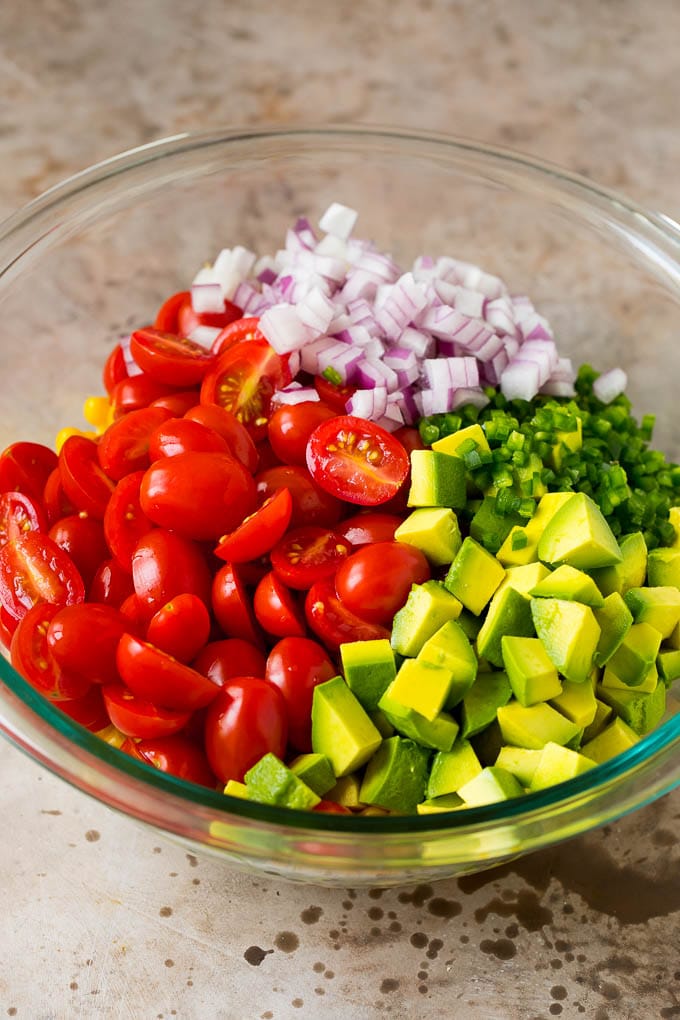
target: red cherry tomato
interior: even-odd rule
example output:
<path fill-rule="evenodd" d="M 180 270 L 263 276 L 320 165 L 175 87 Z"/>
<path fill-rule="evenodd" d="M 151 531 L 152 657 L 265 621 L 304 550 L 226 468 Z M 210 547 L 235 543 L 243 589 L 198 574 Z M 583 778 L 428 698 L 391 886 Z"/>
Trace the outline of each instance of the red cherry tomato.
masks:
<path fill-rule="evenodd" d="M 120 607 L 126 598 L 134 593 L 134 588 L 131 573 L 123 568 L 115 559 L 107 559 L 100 564 L 93 578 L 88 594 L 88 600 L 116 607 Z"/>
<path fill-rule="evenodd" d="M 198 389 L 190 389 L 169 393 L 154 400 L 149 406 L 152 407 L 161 407 L 167 409 L 173 417 L 183 417 L 188 410 L 195 405 L 199 395 Z"/>
<path fill-rule="evenodd" d="M 193 668 L 222 687 L 227 680 L 240 676 L 264 676 L 266 660 L 261 651 L 249 642 L 239 638 L 229 638 L 210 642 L 205 645 L 191 664 Z"/>
<path fill-rule="evenodd" d="M 73 720 L 92 732 L 98 732 L 109 726 L 110 722 L 103 698 L 101 687 L 93 686 L 82 698 L 58 702 L 58 707 Z"/>
<path fill-rule="evenodd" d="M 183 663 L 189 663 L 206 643 L 210 634 L 211 625 L 210 616 L 204 603 L 195 594 L 183 593 L 176 596 L 157 611 L 150 620 L 146 634 L 147 639 L 150 643 Z"/>
<path fill-rule="evenodd" d="M 261 341 L 265 339 L 258 327 L 259 317 L 239 317 L 223 327 L 213 343 L 212 348 L 213 354 L 220 354 L 241 342 L 256 340 Z"/>
<path fill-rule="evenodd" d="M 138 471 L 128 475 L 119 481 L 115 488 L 106 508 L 103 524 L 104 532 L 110 551 L 122 567 L 127 571 L 131 571 L 132 556 L 141 538 L 151 530 L 152 524 L 143 512 L 140 503 L 140 490 L 145 471 Z"/>
<path fill-rule="evenodd" d="M 305 617 L 293 594 L 282 582 L 272 570 L 258 584 L 253 597 L 253 606 L 256 619 L 266 632 L 277 637 L 296 636 L 304 636 L 306 632 Z"/>
<path fill-rule="evenodd" d="M 418 429 L 410 426 L 403 426 L 393 433 L 394 438 L 398 440 L 402 444 L 409 454 L 414 450 L 422 450 L 426 448 L 422 440 Z"/>
<path fill-rule="evenodd" d="M 257 496 L 252 476 L 241 464 L 226 453 L 192 452 L 164 458 L 154 463 L 146 472 L 141 484 L 140 501 L 143 511 L 154 524 L 174 530 L 186 537 L 198 540 L 215 540 L 236 527 L 255 508 Z"/>
<path fill-rule="evenodd" d="M 111 402 L 114 409 L 114 416 L 118 417 L 131 411 L 143 408 L 162 397 L 176 392 L 177 388 L 161 383 L 144 372 L 121 380 L 114 387 L 110 395 Z"/>
<path fill-rule="evenodd" d="M 316 642 L 304 637 L 286 637 L 273 647 L 267 659 L 265 679 L 279 689 L 285 700 L 288 718 L 289 743 L 297 752 L 304 753 L 311 751 L 311 711 L 314 687 L 335 676 L 337 672 L 324 648 Z"/>
<path fill-rule="evenodd" d="M 126 629 L 126 621 L 117 609 L 102 604 L 82 603 L 61 608 L 52 618 L 47 631 L 47 643 L 53 657 L 64 671 L 87 678 L 91 683 L 103 684 L 120 681 L 116 665 L 116 652 L 120 638 Z"/>
<path fill-rule="evenodd" d="M 185 336 L 190 335 L 197 326 L 206 326 L 224 331 L 229 328 L 229 324 L 235 321 L 242 321 L 240 318 L 242 313 L 240 308 L 228 300 L 224 300 L 224 309 L 220 312 L 208 312 L 198 313 L 194 311 L 190 293 L 179 309 L 177 325 L 180 333 Z"/>
<path fill-rule="evenodd" d="M 25 493 L 8 491 L 0 494 L 0 548 L 8 542 L 30 531 L 43 532 L 47 530 L 47 519 L 40 502 Z"/>
<path fill-rule="evenodd" d="M 268 499 L 252 514 L 245 518 L 235 531 L 223 536 L 214 551 L 219 558 L 230 562 L 243 563 L 257 559 L 269 552 L 282 537 L 290 521 L 292 510 L 292 500 L 289 490 L 284 488 Z"/>
<path fill-rule="evenodd" d="M 287 360 L 277 354 L 266 341 L 254 339 L 238 343 L 217 356 L 217 362 L 206 375 L 202 384 L 200 402 L 204 404 L 215 404 L 233 413 L 247 429 L 255 442 L 263 438 L 266 434 L 272 396 L 275 390 L 284 386 L 291 380 Z"/>
<path fill-rule="evenodd" d="M 67 497 L 79 511 L 84 511 L 96 519 L 102 521 L 108 501 L 114 488 L 114 483 L 99 465 L 97 444 L 86 437 L 74 435 L 65 440 L 59 455 L 59 465 L 63 487 Z"/>
<path fill-rule="evenodd" d="M 110 721 L 119 731 L 127 736 L 143 739 L 148 739 L 175 734 L 185 727 L 191 718 L 191 713 L 186 711 L 164 709 L 136 696 L 122 684 L 110 684 L 101 688 L 106 708 Z"/>
<path fill-rule="evenodd" d="M 242 781 L 245 774 L 263 755 L 270 752 L 280 758 L 284 758 L 287 739 L 286 707 L 283 697 L 274 686 L 257 677 L 242 677 L 229 680 L 208 709 L 205 726 L 206 752 L 212 769 L 223 784 L 232 779 Z"/>
<path fill-rule="evenodd" d="M 211 576 L 204 557 L 199 548 L 192 542 L 175 533 L 160 529 L 153 529 L 139 541 L 132 558 L 132 572 L 135 594 L 155 612 L 177 595 L 191 592 L 208 605 L 210 604 Z"/>
<path fill-rule="evenodd" d="M 209 679 L 161 650 L 127 632 L 120 639 L 116 655 L 117 666 L 124 684 L 137 696 L 164 708 L 190 712 L 208 705 L 216 696 L 221 688 Z"/>
<path fill-rule="evenodd" d="M 154 321 L 154 327 L 163 332 L 176 333 L 178 330 L 178 317 L 180 308 L 186 303 L 191 301 L 191 295 L 189 291 L 182 291 L 172 295 L 163 303 L 158 312 Z"/>
<path fill-rule="evenodd" d="M 183 733 L 176 735 L 138 741 L 127 741 L 121 749 L 142 761 L 153 766 L 160 771 L 173 775 L 183 780 L 212 788 L 216 788 L 217 780 L 210 767 L 205 753 Z"/>
<path fill-rule="evenodd" d="M 355 387 L 344 385 L 337 385 L 332 383 L 320 376 L 314 377 L 314 384 L 321 401 L 334 410 L 336 414 L 343 415 L 346 413 L 346 406 L 347 402 L 356 391 Z"/>
<path fill-rule="evenodd" d="M 289 532 L 271 551 L 271 561 L 274 572 L 289 587 L 301 590 L 308 590 L 314 582 L 333 576 L 353 550 L 351 544 L 338 533 L 328 529 L 316 527 L 302 527 Z"/>
<path fill-rule="evenodd" d="M 227 563 L 215 573 L 212 588 L 212 609 L 223 632 L 229 637 L 241 637 L 259 648 L 262 643 L 262 637 L 255 619 L 249 598 L 238 570 L 234 565 Z"/>
<path fill-rule="evenodd" d="M 396 515 L 379 512 L 362 512 L 340 522 L 337 528 L 337 532 L 354 546 L 359 546 L 373 543 L 393 540 L 395 531 L 401 524 L 403 519 Z"/>
<path fill-rule="evenodd" d="M 360 618 L 341 602 L 336 593 L 332 581 L 323 580 L 314 584 L 308 593 L 305 602 L 305 612 L 308 624 L 311 629 L 329 649 L 336 651 L 342 643 L 365 640 L 389 639 L 391 632 L 378 624 L 369 622 Z"/>
<path fill-rule="evenodd" d="M 119 608 L 121 613 L 127 622 L 127 630 L 137 634 L 144 635 L 154 614 L 153 606 L 148 605 L 133 591 L 121 604 Z"/>
<path fill-rule="evenodd" d="M 200 423 L 184 417 L 168 419 L 155 429 L 150 438 L 150 457 L 152 462 L 164 457 L 172 457 L 182 453 L 199 452 L 213 452 L 231 454 L 230 447 L 224 438 L 216 431 Z"/>
<path fill-rule="evenodd" d="M 215 356 L 200 345 L 183 336 L 149 327 L 132 332 L 130 342 L 130 353 L 141 369 L 153 379 L 160 383 L 173 386 L 189 387 L 200 383 L 215 361 Z"/>
<path fill-rule="evenodd" d="M 52 525 L 60 519 L 77 512 L 75 507 L 68 498 L 64 492 L 60 470 L 58 466 L 50 473 L 44 488 L 42 502 L 46 512 L 48 525 Z"/>
<path fill-rule="evenodd" d="M 9 615 L 17 620 L 24 616 L 29 609 L 42 602 L 58 605 L 65 605 L 83 601 L 85 593 L 84 583 L 73 561 L 58 545 L 47 536 L 37 532 L 30 532 L 6 544 L 0 551 L 0 601 Z"/>
<path fill-rule="evenodd" d="M 48 535 L 63 550 L 67 553 L 77 568 L 87 588 L 90 586 L 101 563 L 110 556 L 106 542 L 102 522 L 94 519 L 83 513 L 65 516 L 52 525 Z"/>
<path fill-rule="evenodd" d="M 305 401 L 297 404 L 280 406 L 271 416 L 268 427 L 268 437 L 272 448 L 279 459 L 285 463 L 306 467 L 306 449 L 309 438 L 318 426 L 336 416 L 336 412 L 321 402 Z"/>
<path fill-rule="evenodd" d="M 16 442 L 5 449 L 0 456 L 0 492 L 19 491 L 27 494 L 37 501 L 41 502 L 46 483 L 51 473 L 57 466 L 58 461 L 55 453 L 45 445 L 29 442 Z"/>
<path fill-rule="evenodd" d="M 421 584 L 430 578 L 430 569 L 427 559 L 419 549 L 403 543 L 392 541 L 367 545 L 350 555 L 340 567 L 335 577 L 336 592 L 345 606 L 364 620 L 389 626 L 395 614 L 404 604 L 413 584 Z"/>
<path fill-rule="evenodd" d="M 185 417 L 189 420 L 195 421 L 216 432 L 226 441 L 233 456 L 245 466 L 252 475 L 257 470 L 259 457 L 256 447 L 247 430 L 235 416 L 225 409 L 214 404 L 206 405 L 198 405 L 190 407 L 185 413 Z"/>
<path fill-rule="evenodd" d="M 0 642 L 5 648 L 9 649 L 11 642 L 12 636 L 18 625 L 19 621 L 10 616 L 0 603 Z"/>
<path fill-rule="evenodd" d="M 97 445 L 97 454 L 101 468 L 109 478 L 118 481 L 133 472 L 146 469 L 150 461 L 150 439 L 160 425 L 170 417 L 170 413 L 167 409 L 159 407 L 146 407 L 127 414 L 110 425 L 101 437 Z"/>
<path fill-rule="evenodd" d="M 281 462 L 274 452 L 269 443 L 266 439 L 257 445 L 256 449 L 258 456 L 258 470 L 261 473 L 274 467 L 278 467 L 282 466 Z"/>
<path fill-rule="evenodd" d="M 111 396 L 113 390 L 117 384 L 128 377 L 128 373 L 123 350 L 119 342 L 111 351 L 105 363 L 102 374 L 102 381 L 108 395 Z"/>
<path fill-rule="evenodd" d="M 273 495 L 280 488 L 289 488 L 293 504 L 290 525 L 293 528 L 311 525 L 322 527 L 333 527 L 342 517 L 343 507 L 339 500 L 330 495 L 314 482 L 305 468 L 295 466 L 284 465 L 261 471 L 255 478 L 258 496 L 263 500 Z"/>
<path fill-rule="evenodd" d="M 350 809 L 345 806 L 332 801 L 321 799 L 312 810 L 319 813 L 338 814 L 348 815 L 352 813 Z"/>
<path fill-rule="evenodd" d="M 72 674 L 62 668 L 52 655 L 46 639 L 50 623 L 59 610 L 59 606 L 43 603 L 36 605 L 23 616 L 13 634 L 10 649 L 12 665 L 29 683 L 50 700 L 61 701 L 72 699 L 79 699 L 86 696 L 91 686 L 91 681 L 85 677 Z"/>
<path fill-rule="evenodd" d="M 354 416 L 341 416 L 321 424 L 311 436 L 307 449 L 307 465 L 313 477 L 322 488 L 339 498 L 356 504 L 371 506 L 384 503 L 396 494 L 408 475 L 410 463 L 406 450 L 392 435 L 374 423 Z"/>

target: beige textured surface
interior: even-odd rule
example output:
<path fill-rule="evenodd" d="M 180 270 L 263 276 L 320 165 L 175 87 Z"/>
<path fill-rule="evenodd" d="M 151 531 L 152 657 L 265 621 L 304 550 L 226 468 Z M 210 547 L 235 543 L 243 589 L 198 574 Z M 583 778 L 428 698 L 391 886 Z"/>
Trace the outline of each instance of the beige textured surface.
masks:
<path fill-rule="evenodd" d="M 0 748 L 2 782 L 0 1015 L 41 1018 L 293 1018 L 455 1017 L 490 1020 L 584 1016 L 596 1020 L 680 1016 L 680 799 L 677 793 L 612 827 L 487 876 L 390 893 L 316 890 L 245 877 L 193 857 L 75 793 L 3 743 Z M 678 217 L 679 213 L 677 109 L 679 7 L 670 0 L 640 4 L 631 0 L 454 3 L 395 0 L 345 4 L 135 0 L 4 0 L 0 7 L 0 216 L 88 163 L 174 131 L 247 123 L 311 120 L 401 124 L 453 132 L 517 147 L 565 165 Z"/>

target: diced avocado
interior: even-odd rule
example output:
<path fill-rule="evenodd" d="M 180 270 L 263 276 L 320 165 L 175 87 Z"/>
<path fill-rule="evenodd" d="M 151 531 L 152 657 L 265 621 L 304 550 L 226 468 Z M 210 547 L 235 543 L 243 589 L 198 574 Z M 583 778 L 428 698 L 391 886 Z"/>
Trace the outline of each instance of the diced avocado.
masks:
<path fill-rule="evenodd" d="M 469 692 L 463 697 L 461 713 L 461 736 L 467 738 L 475 735 L 486 729 L 495 719 L 498 708 L 508 703 L 512 697 L 512 689 L 505 673 L 501 672 L 479 673 Z"/>
<path fill-rule="evenodd" d="M 419 585 L 413 585 L 405 604 L 394 617 L 391 641 L 392 650 L 406 656 L 415 657 L 419 652 L 426 641 L 448 620 L 455 620 L 462 612 L 462 603 L 437 581 L 431 580 Z"/>
<path fill-rule="evenodd" d="M 489 552 L 495 555 L 513 527 L 522 526 L 527 522 L 516 513 L 499 514 L 496 508 L 496 496 L 485 496 L 470 521 L 469 530 L 470 536 L 477 541 Z"/>
<path fill-rule="evenodd" d="M 460 548 L 462 540 L 456 514 L 448 507 L 425 507 L 414 510 L 409 516 L 396 530 L 394 536 L 395 540 L 419 548 L 434 566 L 442 566 L 451 562 Z"/>
<path fill-rule="evenodd" d="M 647 566 L 647 583 L 651 586 L 673 586 L 680 589 L 680 548 L 672 548 L 662 547 L 651 550 L 648 555 Z"/>
<path fill-rule="evenodd" d="M 248 790 L 246 784 L 232 779 L 227 782 L 224 788 L 224 794 L 242 799 L 249 799 Z"/>
<path fill-rule="evenodd" d="M 652 693 L 656 688 L 658 680 L 658 670 L 656 664 L 653 664 L 639 683 L 632 687 L 621 679 L 614 671 L 611 665 L 606 666 L 603 673 L 601 683 L 603 687 L 621 690 L 634 690 L 635 692 Z"/>
<path fill-rule="evenodd" d="M 662 639 L 668 638 L 680 620 L 680 589 L 670 586 L 659 586 L 657 587 L 640 587 L 630 588 L 624 596 L 624 600 L 631 612 L 635 623 L 646 623 L 655 628 L 661 635 Z"/>
<path fill-rule="evenodd" d="M 478 423 L 474 423 L 434 442 L 432 445 L 433 450 L 455 456 L 459 456 L 459 449 L 465 443 L 469 444 L 469 440 L 473 440 L 479 450 L 489 453 L 490 449 L 487 439 L 482 427 Z"/>
<path fill-rule="evenodd" d="M 392 683 L 388 687 L 391 701 L 400 703 L 404 708 L 413 710 L 432 722 L 443 708 L 449 692 L 453 678 L 452 672 L 445 665 L 439 665 L 419 659 L 405 659 Z"/>
<path fill-rule="evenodd" d="M 622 719 L 617 717 L 594 737 L 582 746 L 581 753 L 598 764 L 604 762 L 635 745 L 640 738 L 636 732 Z"/>
<path fill-rule="evenodd" d="M 503 739 L 497 719 L 494 719 L 492 723 L 484 730 L 476 735 L 471 737 L 470 741 L 476 754 L 481 764 L 486 767 L 487 766 L 495 765 L 503 743 Z"/>
<path fill-rule="evenodd" d="M 579 492 L 572 495 L 547 523 L 538 544 L 538 556 L 540 560 L 554 566 L 565 563 L 579 569 L 588 570 L 620 562 L 622 558 L 621 550 L 607 522 L 596 503 L 585 493 Z"/>
<path fill-rule="evenodd" d="M 671 548 L 680 548 L 680 506 L 675 506 L 670 508 L 669 513 L 669 523 L 673 526 L 675 534 L 674 540 L 671 544 Z"/>
<path fill-rule="evenodd" d="M 521 747 L 541 749 L 550 741 L 565 746 L 581 734 L 580 728 L 548 704 L 544 703 L 526 707 L 514 701 L 498 709 L 497 716 L 504 743 Z"/>
<path fill-rule="evenodd" d="M 313 753 L 308 753 L 297 756 L 289 765 L 292 772 L 317 794 L 321 798 L 335 785 L 336 779 L 329 760 L 325 755 Z"/>
<path fill-rule="evenodd" d="M 458 795 L 463 799 L 467 806 L 481 806 L 521 796 L 524 791 L 516 777 L 506 770 L 497 766 L 488 766 L 458 790 Z"/>
<path fill-rule="evenodd" d="M 542 643 L 538 638 L 503 635 L 501 643 L 501 648 L 505 669 L 515 696 L 520 703 L 525 706 L 548 700 L 560 694 L 562 687 L 556 668 L 548 656 Z"/>
<path fill-rule="evenodd" d="M 472 685 L 477 675 L 477 659 L 473 648 L 458 621 L 448 621 L 425 643 L 418 654 L 417 661 L 435 665 L 444 668 L 450 672 L 449 690 L 444 707 L 450 710 L 460 702 Z"/>
<path fill-rule="evenodd" d="M 478 616 L 490 600 L 505 576 L 505 570 L 497 560 L 473 539 L 468 536 L 463 542 L 459 551 L 451 564 L 444 583 L 447 590 L 453 594 L 467 610 Z"/>
<path fill-rule="evenodd" d="M 396 735 L 383 741 L 380 747 L 367 764 L 359 795 L 362 802 L 378 806 L 403 813 L 415 813 L 417 804 L 423 800 L 427 778 L 429 751 L 410 740 Z"/>
<path fill-rule="evenodd" d="M 664 683 L 667 688 L 677 679 L 680 678 L 680 650 L 662 648 L 657 658 L 657 664 L 658 672 Z"/>
<path fill-rule="evenodd" d="M 329 759 L 336 777 L 344 776 L 365 763 L 373 754 L 381 743 L 382 737 L 363 708 L 342 677 L 338 676 L 316 686 L 313 693 L 311 718 L 312 722 L 312 748 L 315 753 L 326 755 Z"/>
<path fill-rule="evenodd" d="M 590 725 L 585 727 L 582 739 L 583 746 L 590 741 L 601 732 L 610 720 L 613 714 L 613 710 L 610 706 L 596 698 L 596 710 L 594 718 Z"/>
<path fill-rule="evenodd" d="M 601 685 L 598 689 L 598 697 L 610 705 L 619 716 L 637 733 L 641 735 L 648 733 L 659 724 L 664 715 L 666 702 L 666 689 L 663 682 L 658 682 L 653 692 L 641 692 L 633 689 L 619 690 Z"/>
<path fill-rule="evenodd" d="M 391 686 L 381 698 L 380 709 L 399 735 L 410 738 L 422 746 L 438 750 L 450 750 L 458 734 L 459 728 L 458 723 L 446 712 L 442 711 L 431 721 L 413 709 L 405 706 L 391 696 Z"/>
<path fill-rule="evenodd" d="M 458 739 L 449 752 L 439 752 L 434 756 L 431 767 L 426 792 L 427 798 L 430 799 L 454 792 L 480 772 L 482 767 L 476 754 L 470 743 L 464 739 Z"/>
<path fill-rule="evenodd" d="M 510 745 L 503 745 L 494 764 L 505 769 L 515 775 L 524 788 L 529 786 L 542 754 L 542 750 L 517 747 Z"/>
<path fill-rule="evenodd" d="M 599 665 L 605 665 L 619 647 L 629 630 L 633 622 L 632 615 L 622 597 L 618 592 L 615 591 L 606 596 L 603 607 L 594 610 L 596 620 L 601 630 L 600 636 L 594 656 L 594 664 Z"/>
<path fill-rule="evenodd" d="M 428 799 L 418 804 L 417 809 L 417 814 L 432 814 L 443 813 L 459 809 L 465 806 L 464 801 L 457 794 L 452 793 L 433 799 Z"/>
<path fill-rule="evenodd" d="M 597 702 L 592 685 L 586 682 L 575 683 L 564 679 L 562 686 L 562 690 L 560 694 L 550 699 L 550 704 L 579 727 L 584 729 L 593 723 L 597 710 Z"/>
<path fill-rule="evenodd" d="M 575 777 L 594 767 L 597 763 L 583 754 L 549 741 L 543 749 L 529 788 L 533 791 L 547 788 Z"/>
<path fill-rule="evenodd" d="M 396 667 L 393 652 L 389 640 L 385 638 L 344 643 L 339 646 L 344 676 L 348 686 L 364 708 L 369 712 L 375 710 L 384 691 L 396 675 Z"/>
<path fill-rule="evenodd" d="M 380 709 L 375 709 L 374 711 L 367 713 L 383 738 L 394 736 L 394 728 L 384 714 Z"/>
<path fill-rule="evenodd" d="M 638 587 L 644 584 L 647 568 L 647 548 L 643 534 L 638 531 L 622 538 L 619 543 L 622 558 L 621 562 L 592 571 L 592 576 L 603 595 L 606 596 L 615 591 L 622 595 L 631 587 Z"/>
<path fill-rule="evenodd" d="M 501 644 L 502 637 L 507 634 L 518 636 L 535 636 L 535 630 L 531 610 L 530 599 L 512 587 L 507 587 L 497 593 L 492 599 L 477 638 L 477 654 L 479 658 L 485 658 L 495 666 L 502 668 L 503 664 Z"/>
<path fill-rule="evenodd" d="M 360 799 L 359 792 L 361 783 L 359 774 L 355 772 L 346 775 L 338 779 L 334 786 L 324 795 L 324 798 L 340 805 L 354 810 L 358 810 L 364 806 Z"/>
<path fill-rule="evenodd" d="M 629 687 L 636 687 L 641 684 L 655 662 L 659 652 L 661 641 L 661 636 L 659 632 L 648 624 L 642 623 L 632 624 L 616 652 L 609 658 L 608 665 L 620 680 Z"/>
<path fill-rule="evenodd" d="M 319 803 L 320 797 L 290 769 L 273 754 L 268 752 L 246 772 L 244 777 L 249 799 L 257 802 L 277 805 L 304 810 L 310 810 Z"/>
<path fill-rule="evenodd" d="M 507 568 L 505 577 L 496 593 L 500 593 L 505 587 L 511 587 L 528 597 L 533 588 L 550 575 L 550 570 L 542 563 L 536 561 L 525 565 L 514 566 Z"/>
<path fill-rule="evenodd" d="M 604 604 L 604 599 L 592 578 L 587 574 L 567 564 L 563 564 L 556 569 L 532 588 L 529 594 L 534 597 L 551 597 L 580 602 L 593 608 L 601 608 Z"/>
<path fill-rule="evenodd" d="M 586 679 L 590 671 L 600 635 L 600 628 L 591 608 L 580 603 L 559 599 L 547 598 L 531 599 L 531 611 L 536 633 L 542 642 L 549 657 L 558 670 L 566 678 L 575 682 L 582 682 Z"/>
<path fill-rule="evenodd" d="M 665 643 L 666 647 L 670 649 L 680 649 L 680 623 L 679 623 L 668 638 Z"/>
<path fill-rule="evenodd" d="M 463 610 L 457 620 L 460 627 L 471 642 L 475 642 L 483 622 L 481 618 L 473 614 L 466 610 Z"/>
<path fill-rule="evenodd" d="M 526 534 L 527 544 L 521 548 L 513 548 L 513 537 L 517 529 L 513 528 L 508 535 L 496 555 L 500 562 L 506 566 L 525 565 L 538 560 L 538 543 L 548 522 L 561 506 L 569 500 L 574 493 L 568 492 L 550 492 L 542 496 L 533 515 L 523 528 Z"/>
<path fill-rule="evenodd" d="M 551 464 L 558 471 L 560 471 L 565 455 L 576 452 L 582 448 L 582 420 L 577 415 L 576 420 L 576 428 L 570 431 L 562 430 L 555 431 L 555 439 L 556 441 L 551 450 Z"/>
<path fill-rule="evenodd" d="M 412 450 L 411 455 L 411 484 L 407 502 L 409 507 L 447 507 L 461 510 L 466 504 L 466 469 L 464 461 L 459 457 L 428 449 L 429 450 Z"/>

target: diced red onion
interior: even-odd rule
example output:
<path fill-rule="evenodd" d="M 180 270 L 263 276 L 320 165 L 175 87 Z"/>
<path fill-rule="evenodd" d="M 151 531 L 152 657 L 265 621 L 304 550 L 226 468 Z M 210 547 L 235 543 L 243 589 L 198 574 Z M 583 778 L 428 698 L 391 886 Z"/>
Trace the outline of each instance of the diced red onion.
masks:
<path fill-rule="evenodd" d="M 508 400 L 517 399 L 532 400 L 538 392 L 541 384 L 539 367 L 535 362 L 529 361 L 520 362 L 513 360 L 505 369 L 501 375 L 500 384 L 501 392 Z"/>
<path fill-rule="evenodd" d="M 297 313 L 304 325 L 308 327 L 315 338 L 326 332 L 335 315 L 335 305 L 319 287 L 313 287 L 296 306 Z"/>
<path fill-rule="evenodd" d="M 334 202 L 327 209 L 319 220 L 319 227 L 326 233 L 334 236 L 344 241 L 348 239 L 354 228 L 358 214 L 355 210 L 339 203 Z"/>
<path fill-rule="evenodd" d="M 276 391 L 271 399 L 274 406 L 288 405 L 292 405 L 304 402 L 318 402 L 320 399 L 318 392 L 314 387 L 304 387 L 297 383 L 292 383 L 288 387 Z"/>
<path fill-rule="evenodd" d="M 188 335 L 188 339 L 197 344 L 206 350 L 210 351 L 217 337 L 221 332 L 221 328 L 198 324 Z"/>
<path fill-rule="evenodd" d="M 271 346 L 279 354 L 285 354 L 295 350 L 302 350 L 313 338 L 312 331 L 301 321 L 296 308 L 290 305 L 281 304 L 268 308 L 260 318 L 259 325 L 260 330 Z"/>
<path fill-rule="evenodd" d="M 193 310 L 196 314 L 209 313 L 220 313 L 224 311 L 224 299 L 222 293 L 222 289 L 219 283 L 216 282 L 212 283 L 192 284 L 191 291 L 191 302 Z"/>
<path fill-rule="evenodd" d="M 347 402 L 345 406 L 348 414 L 376 421 L 385 415 L 387 408 L 387 389 L 381 385 L 373 388 L 365 388 L 357 389 Z"/>
<path fill-rule="evenodd" d="M 409 326 L 402 333 L 399 339 L 399 347 L 412 350 L 418 359 L 429 356 L 435 353 L 436 341 L 432 335 Z"/>
<path fill-rule="evenodd" d="M 384 358 L 384 364 L 396 373 L 399 387 L 402 388 L 415 382 L 418 378 L 420 371 L 418 360 L 414 352 L 405 348 L 401 348 L 395 347 L 386 352 Z"/>
<path fill-rule="evenodd" d="M 620 368 L 613 368 L 599 376 L 593 383 L 593 394 L 603 403 L 608 404 L 618 396 L 625 391 L 627 384 L 627 376 L 624 370 Z"/>
<path fill-rule="evenodd" d="M 453 393 L 450 410 L 456 410 L 460 407 L 470 404 L 480 409 L 488 405 L 489 399 L 481 388 L 470 387 L 468 388 L 460 388 Z"/>
<path fill-rule="evenodd" d="M 383 328 L 386 336 L 394 341 L 398 340 L 404 330 L 413 319 L 427 304 L 427 298 L 423 286 L 414 280 L 412 273 L 407 273 L 402 275 L 392 287 L 377 315 L 378 321 Z"/>
<path fill-rule="evenodd" d="M 337 341 L 332 341 L 319 352 L 317 358 L 317 372 L 321 374 L 331 367 L 340 377 L 343 384 L 354 380 L 358 375 L 358 370 L 364 359 L 364 355 L 362 350 Z"/>

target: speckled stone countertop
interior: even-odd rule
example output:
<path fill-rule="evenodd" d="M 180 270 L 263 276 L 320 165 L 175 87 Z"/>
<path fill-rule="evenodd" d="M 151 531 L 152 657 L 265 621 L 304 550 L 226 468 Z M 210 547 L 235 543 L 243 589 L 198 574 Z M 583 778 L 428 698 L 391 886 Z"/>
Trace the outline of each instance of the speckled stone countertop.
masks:
<path fill-rule="evenodd" d="M 557 1016 L 615 1020 L 680 1017 L 680 797 L 677 792 L 615 825 L 492 872 L 430 887 L 362 891 L 317 889 L 242 875 L 187 852 L 74 792 L 2 741 L 0 748 L 2 838 L 0 842 L 0 1015 L 43 1020 L 75 1017 L 208 1020 L 453 1017 L 468 1020 L 530 1020 Z M 362 4 L 183 1 L 5 0 L 0 6 L 0 217 L 81 167 L 123 149 L 178 131 L 227 125 L 305 121 L 395 123 L 450 132 L 513 146 L 553 160 L 677 217 L 679 213 L 677 95 L 680 8 L 673 0 L 585 2 L 375 0 Z"/>

